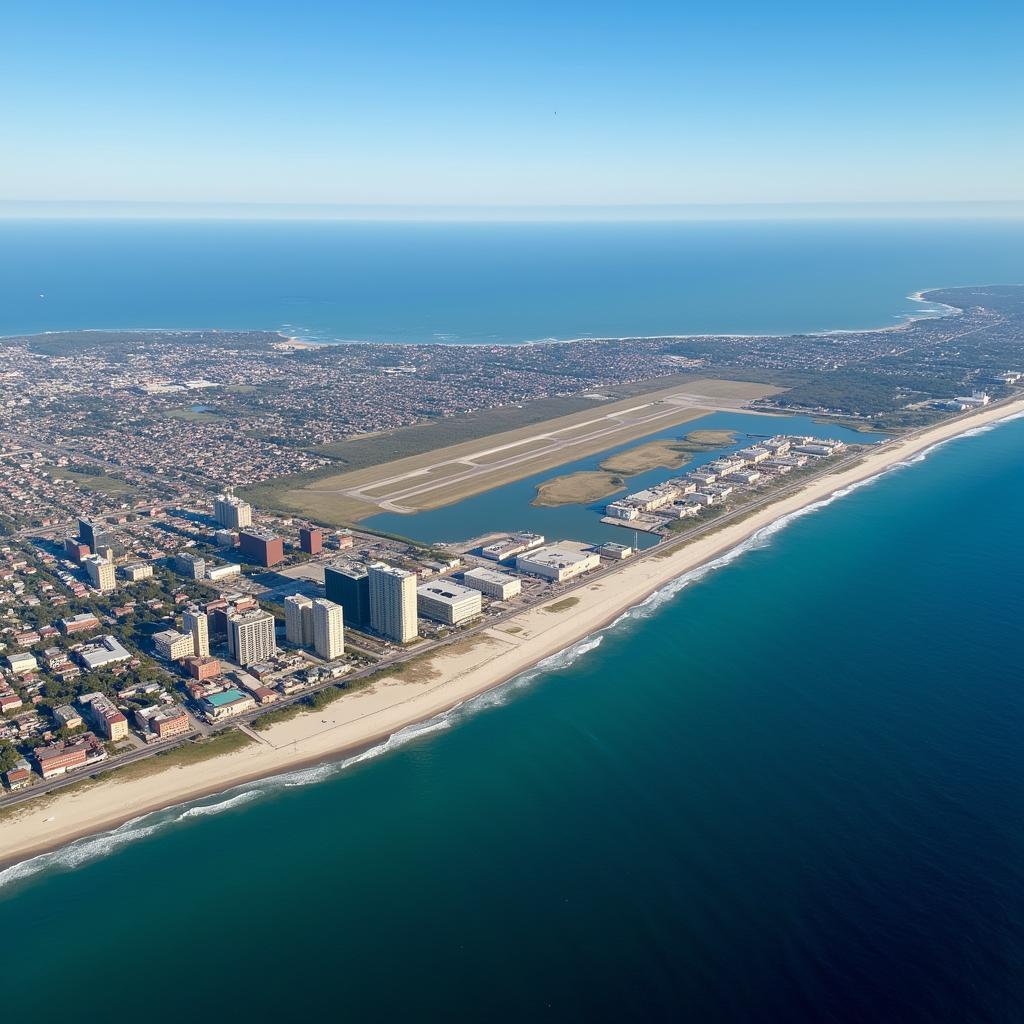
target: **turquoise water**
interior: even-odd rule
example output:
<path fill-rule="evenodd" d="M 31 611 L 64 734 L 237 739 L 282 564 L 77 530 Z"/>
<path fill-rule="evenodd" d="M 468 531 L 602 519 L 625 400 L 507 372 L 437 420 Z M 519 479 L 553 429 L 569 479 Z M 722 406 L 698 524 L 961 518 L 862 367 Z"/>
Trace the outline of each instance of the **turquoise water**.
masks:
<path fill-rule="evenodd" d="M 883 326 L 922 308 L 905 297 L 928 287 L 1024 281 L 1024 223 L 950 221 L 724 222 L 648 224 L 415 224 L 174 222 L 0 221 L 0 334 L 87 328 L 262 328 L 324 340 L 515 342 L 555 337 L 803 331 Z"/>
<path fill-rule="evenodd" d="M 97 997 L 97 976 L 110 979 L 118 1006 L 157 1022 L 207 1018 L 369 1020 L 678 1020 L 700 1022 L 1017 1022 L 1024 997 L 1024 690 L 1018 653 L 1023 605 L 1024 419 L 954 442 L 762 537 L 729 564 L 662 595 L 558 662 L 423 728 L 388 753 L 346 767 L 313 769 L 158 816 L 0 876 L 0 919 L 16 961 L 2 997 L 5 1020 L 39 1020 L 57 990 L 60 1006 Z"/>
<path fill-rule="evenodd" d="M 634 531 L 600 523 L 603 508 L 615 495 L 591 504 L 574 504 L 551 508 L 531 505 L 538 485 L 554 477 L 598 469 L 601 461 L 613 454 L 635 447 L 640 442 L 633 441 L 503 486 L 443 508 L 411 514 L 381 513 L 364 521 L 371 528 L 430 543 L 469 540 L 492 532 L 528 530 L 554 540 L 574 540 L 592 543 L 611 541 L 632 543 Z M 882 434 L 858 431 L 800 416 L 782 417 L 726 412 L 718 412 L 648 436 L 642 442 L 681 437 L 696 429 L 736 430 L 736 442 L 713 452 L 697 454 L 684 468 L 656 469 L 625 478 L 627 485 L 616 494 L 632 492 L 680 475 L 681 473 L 750 444 L 754 438 L 779 433 L 835 438 L 850 443 L 868 444 L 885 438 Z M 639 533 L 636 542 L 644 548 L 658 541 L 656 537 Z"/>

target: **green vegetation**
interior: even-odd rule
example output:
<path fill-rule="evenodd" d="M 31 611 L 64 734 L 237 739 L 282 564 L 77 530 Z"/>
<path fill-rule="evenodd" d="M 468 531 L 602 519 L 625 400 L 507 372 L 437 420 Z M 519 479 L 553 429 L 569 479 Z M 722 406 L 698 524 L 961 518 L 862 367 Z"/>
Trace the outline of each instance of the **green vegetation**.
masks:
<path fill-rule="evenodd" d="M 543 607 L 544 611 L 550 613 L 559 613 L 567 610 L 578 604 L 580 599 L 574 596 L 570 596 Z"/>
<path fill-rule="evenodd" d="M 19 759 L 19 755 L 14 745 L 7 741 L 0 741 L 0 774 L 6 772 L 14 767 Z"/>
<path fill-rule="evenodd" d="M 222 414 L 214 411 L 206 410 L 197 411 L 190 408 L 181 408 L 167 411 L 164 415 L 168 418 L 180 420 L 188 422 L 222 422 L 228 418 Z"/>
<path fill-rule="evenodd" d="M 121 478 L 93 468 L 74 468 L 47 465 L 46 470 L 53 478 L 72 481 L 84 489 L 105 494 L 112 497 L 141 497 L 144 493 L 141 489 Z"/>

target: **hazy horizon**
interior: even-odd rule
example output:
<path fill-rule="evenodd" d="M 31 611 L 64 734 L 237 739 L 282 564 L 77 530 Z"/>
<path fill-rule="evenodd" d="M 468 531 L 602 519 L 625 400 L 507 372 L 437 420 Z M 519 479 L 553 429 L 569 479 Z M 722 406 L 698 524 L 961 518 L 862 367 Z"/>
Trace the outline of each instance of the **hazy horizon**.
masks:
<path fill-rule="evenodd" d="M 389 222 L 477 222 L 481 223 L 638 222 L 725 220 L 955 219 L 1024 219 L 1024 200 L 873 202 L 610 204 L 385 204 L 164 202 L 7 200 L 0 199 L 0 220 L 52 219 L 225 220 L 287 220 Z"/>

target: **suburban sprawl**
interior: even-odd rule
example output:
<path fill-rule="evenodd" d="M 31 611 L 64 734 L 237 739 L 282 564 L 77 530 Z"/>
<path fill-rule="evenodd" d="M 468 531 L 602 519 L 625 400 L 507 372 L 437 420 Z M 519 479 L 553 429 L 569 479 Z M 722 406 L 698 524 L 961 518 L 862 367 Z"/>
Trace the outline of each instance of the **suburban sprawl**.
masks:
<path fill-rule="evenodd" d="M 90 333 L 3 339 L 0 346 L 0 772 L 9 806 L 105 772 L 134 771 L 255 741 L 272 725 L 367 689 L 390 673 L 413 673 L 431 652 L 452 649 L 530 610 L 568 610 L 583 588 L 637 561 L 658 558 L 798 491 L 809 480 L 851 468 L 884 440 L 846 441 L 773 429 L 773 414 L 811 413 L 817 420 L 898 438 L 956 416 L 1003 405 L 1018 396 L 1022 369 L 1014 360 L 1024 334 L 1021 288 L 932 291 L 926 298 L 960 311 L 887 330 L 796 337 L 617 339 L 514 346 L 318 345 L 258 332 Z M 361 525 L 368 511 L 410 512 L 440 506 L 589 454 L 632 444 L 605 472 L 613 481 L 609 498 L 585 503 L 616 540 L 542 535 L 528 528 L 423 544 Z M 765 429 L 757 435 L 687 436 L 681 424 L 710 409 L 760 413 Z M 621 485 L 646 459 L 676 474 L 638 490 Z M 681 427 L 673 450 L 644 451 L 644 437 Z"/>

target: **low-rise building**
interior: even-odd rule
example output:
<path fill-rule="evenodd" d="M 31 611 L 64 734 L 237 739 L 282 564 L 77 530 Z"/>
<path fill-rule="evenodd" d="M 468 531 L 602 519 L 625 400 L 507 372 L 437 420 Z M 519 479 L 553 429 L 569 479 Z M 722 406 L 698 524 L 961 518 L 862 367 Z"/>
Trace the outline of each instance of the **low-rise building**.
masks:
<path fill-rule="evenodd" d="M 236 688 L 229 689 L 204 697 L 201 703 L 204 716 L 211 722 L 216 722 L 245 713 L 257 707 L 254 697 Z"/>
<path fill-rule="evenodd" d="M 153 577 L 153 567 L 150 563 L 139 561 L 125 563 L 120 567 L 119 572 L 124 579 L 130 582 L 136 582 Z"/>
<path fill-rule="evenodd" d="M 113 664 L 130 660 L 133 656 L 116 638 L 110 635 L 97 637 L 95 641 L 83 647 L 76 652 L 76 656 L 82 665 L 89 670 L 93 670 Z"/>
<path fill-rule="evenodd" d="M 486 545 L 481 548 L 481 556 L 496 561 L 506 561 L 524 552 L 542 545 L 545 540 L 544 536 L 528 532 L 518 532 Z"/>
<path fill-rule="evenodd" d="M 600 566 L 600 556 L 595 552 L 586 550 L 580 545 L 561 542 L 559 544 L 543 547 L 517 557 L 516 565 L 519 571 L 558 582 L 564 582 Z"/>
<path fill-rule="evenodd" d="M 135 711 L 136 724 L 148 742 L 164 740 L 187 734 L 192 730 L 192 724 L 184 708 L 178 705 L 159 704 Z"/>
<path fill-rule="evenodd" d="M 99 739 L 91 733 L 86 733 L 81 736 L 39 747 L 33 752 L 41 775 L 46 780 L 63 775 L 70 771 L 99 763 L 107 758 L 107 753 Z"/>
<path fill-rule="evenodd" d="M 504 572 L 486 567 L 478 567 L 467 571 L 462 574 L 462 582 L 466 586 L 479 591 L 491 600 L 500 601 L 508 600 L 520 594 L 522 589 L 522 581 Z"/>
<path fill-rule="evenodd" d="M 24 652 L 6 654 L 6 661 L 11 671 L 16 675 L 24 675 L 36 671 L 38 667 L 37 659 L 30 653 Z"/>
<path fill-rule="evenodd" d="M 98 619 L 94 614 L 86 612 L 59 620 L 60 627 L 66 635 L 70 635 L 91 630 L 99 627 L 100 623 Z"/>
<path fill-rule="evenodd" d="M 597 547 L 597 553 L 601 556 L 613 560 L 623 560 L 629 557 L 633 554 L 633 548 L 624 544 L 613 542 L 607 542 Z"/>
<path fill-rule="evenodd" d="M 127 719 L 121 711 L 104 694 L 98 692 L 79 696 L 78 701 L 86 710 L 93 724 L 105 738 L 113 742 L 117 742 L 128 737 L 128 724 Z"/>
<path fill-rule="evenodd" d="M 60 728 L 66 728 L 72 730 L 83 726 L 84 722 L 80 714 L 71 705 L 64 705 L 54 708 L 53 714 Z"/>
<path fill-rule="evenodd" d="M 418 614 L 449 625 L 455 625 L 482 614 L 482 591 L 444 579 L 424 584 L 417 588 L 417 606 Z"/>

